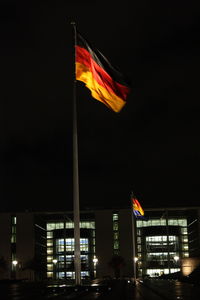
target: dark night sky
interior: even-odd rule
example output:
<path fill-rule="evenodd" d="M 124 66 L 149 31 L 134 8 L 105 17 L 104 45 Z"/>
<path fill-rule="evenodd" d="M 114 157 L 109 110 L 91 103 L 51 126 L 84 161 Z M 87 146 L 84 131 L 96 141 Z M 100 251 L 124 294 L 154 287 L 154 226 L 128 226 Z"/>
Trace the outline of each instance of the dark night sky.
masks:
<path fill-rule="evenodd" d="M 199 136 L 200 110 L 199 74 L 200 66 L 200 9 L 194 1 L 131 1 L 125 0 L 120 3 L 116 1 L 37 1 L 17 1 L 5 0 L 0 3 L 1 25 L 1 69 L 2 73 L 1 104 L 1 184 L 0 188 L 1 210 L 30 209 L 69 209 L 72 205 L 72 100 L 73 64 L 73 31 L 70 22 L 75 21 L 80 32 L 107 57 L 110 61 L 131 78 L 133 88 L 126 105 L 119 114 L 114 113 L 101 103 L 91 98 L 89 90 L 84 87 L 82 83 L 77 82 L 79 153 L 80 207 L 98 207 L 129 206 L 130 191 L 134 191 L 143 207 L 190 205 L 199 205 L 200 192 L 199 185 L 200 140 Z"/>

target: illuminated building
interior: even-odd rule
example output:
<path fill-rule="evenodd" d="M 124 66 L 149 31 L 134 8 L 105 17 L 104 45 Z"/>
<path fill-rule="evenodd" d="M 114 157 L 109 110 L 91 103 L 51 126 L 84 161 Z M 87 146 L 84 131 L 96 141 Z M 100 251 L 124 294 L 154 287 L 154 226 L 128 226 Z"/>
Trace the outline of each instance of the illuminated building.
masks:
<path fill-rule="evenodd" d="M 34 280 L 55 279 L 74 279 L 74 228 L 72 212 L 25 212 L 10 212 L 0 213 L 0 257 L 6 261 L 7 267 L 1 273 L 1 278 Z M 175 272 L 181 270 L 182 262 L 186 259 L 193 257 L 200 257 L 200 208 L 196 207 L 180 208 L 169 208 L 145 209 L 146 220 L 136 220 L 136 252 L 137 276 L 157 276 Z M 81 278 L 91 278 L 107 276 L 113 276 L 113 271 L 108 265 L 113 255 L 119 255 L 123 257 L 125 264 L 121 271 L 121 276 L 133 276 L 133 247 L 132 212 L 128 209 L 104 209 L 100 210 L 93 210 L 81 211 L 80 220 Z"/>

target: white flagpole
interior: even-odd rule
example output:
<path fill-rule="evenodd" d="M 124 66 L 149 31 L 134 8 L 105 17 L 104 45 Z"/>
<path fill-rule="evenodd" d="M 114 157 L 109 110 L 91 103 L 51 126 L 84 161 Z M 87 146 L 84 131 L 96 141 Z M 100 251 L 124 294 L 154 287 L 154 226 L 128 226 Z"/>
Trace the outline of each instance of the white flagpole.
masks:
<path fill-rule="evenodd" d="M 74 31 L 74 76 L 73 97 L 73 196 L 74 228 L 74 242 L 75 240 L 74 249 L 74 256 L 75 278 L 75 284 L 80 286 L 81 282 L 81 259 L 80 254 L 81 256 L 80 249 L 80 218 L 79 197 L 79 183 L 78 162 L 78 145 L 77 124 L 77 115 L 76 94 L 76 49 L 75 47 L 77 43 L 77 35 L 76 26 L 75 22 L 71 22 L 72 27 L 73 25 Z"/>
<path fill-rule="evenodd" d="M 132 224 L 132 233 L 133 249 L 133 264 L 134 280 L 135 285 L 136 283 L 136 270 L 137 272 L 136 266 L 136 262 L 137 264 L 136 259 L 136 221 L 134 216 L 133 209 L 132 201 L 133 193 L 131 193 L 131 208 Z"/>

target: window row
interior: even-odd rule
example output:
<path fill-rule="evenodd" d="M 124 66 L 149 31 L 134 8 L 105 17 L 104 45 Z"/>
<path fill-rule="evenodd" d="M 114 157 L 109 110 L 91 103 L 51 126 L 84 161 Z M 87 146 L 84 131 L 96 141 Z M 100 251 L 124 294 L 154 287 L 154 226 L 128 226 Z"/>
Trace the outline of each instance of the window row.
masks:
<path fill-rule="evenodd" d="M 156 226 L 166 226 L 167 224 L 166 219 L 162 219 L 161 218 L 157 219 L 152 219 L 147 221 L 141 220 L 136 220 L 137 228 L 143 227 Z M 182 227 L 187 226 L 187 219 L 181 219 L 169 218 L 168 221 L 168 225 L 171 226 L 180 226 Z"/>
<path fill-rule="evenodd" d="M 47 223 L 47 230 L 64 229 L 64 222 L 53 222 L 51 223 Z M 80 224 L 80 228 L 93 229 L 95 229 L 95 222 L 93 221 L 81 221 Z M 65 224 L 66 228 L 65 226 L 66 229 L 74 228 L 74 222 L 66 222 Z"/>

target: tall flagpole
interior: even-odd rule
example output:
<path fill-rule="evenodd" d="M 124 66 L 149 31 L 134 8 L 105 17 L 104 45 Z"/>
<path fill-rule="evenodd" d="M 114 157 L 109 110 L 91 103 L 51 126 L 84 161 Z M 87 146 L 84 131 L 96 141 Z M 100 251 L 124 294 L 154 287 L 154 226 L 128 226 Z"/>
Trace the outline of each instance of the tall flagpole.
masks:
<path fill-rule="evenodd" d="M 76 49 L 75 47 L 77 43 L 77 35 L 76 26 L 75 22 L 71 22 L 72 27 L 73 25 L 74 31 L 74 74 L 73 97 L 73 202 L 74 224 L 74 242 L 75 240 L 74 249 L 74 256 L 75 278 L 75 284 L 80 286 L 81 282 L 81 273 L 80 240 L 80 219 L 79 196 L 79 185 L 78 162 L 78 146 L 77 123 L 77 117 L 76 94 Z"/>
<path fill-rule="evenodd" d="M 133 192 L 131 192 L 131 209 L 132 225 L 132 233 L 133 249 L 133 263 L 134 279 L 134 284 L 136 284 L 136 262 L 137 264 L 136 259 L 136 222 L 133 211 L 133 206 L 132 202 Z"/>

